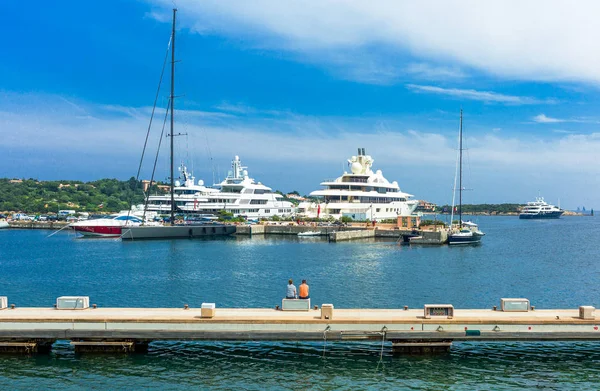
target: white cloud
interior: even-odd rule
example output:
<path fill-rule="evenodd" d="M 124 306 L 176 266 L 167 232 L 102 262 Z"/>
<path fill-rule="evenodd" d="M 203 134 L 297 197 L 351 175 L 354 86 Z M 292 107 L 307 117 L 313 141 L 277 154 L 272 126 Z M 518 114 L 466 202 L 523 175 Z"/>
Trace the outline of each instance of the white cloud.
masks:
<path fill-rule="evenodd" d="M 463 79 L 467 77 L 466 73 L 457 67 L 442 66 L 438 66 L 427 63 L 410 63 L 405 67 L 404 72 L 414 76 L 415 78 L 431 80 Z"/>
<path fill-rule="evenodd" d="M 387 57 L 371 52 L 372 47 L 385 47 L 387 51 L 404 54 L 428 63 L 451 64 L 474 69 L 505 78 L 531 80 L 600 82 L 600 53 L 597 49 L 600 27 L 596 18 L 600 11 L 600 2 L 580 0 L 575 7 L 571 2 L 556 0 L 533 0 L 524 2 L 519 0 L 493 1 L 461 0 L 436 1 L 432 0 L 416 1 L 378 0 L 369 2 L 360 0 L 322 0 L 318 2 L 267 0 L 243 1 L 197 0 L 178 0 L 180 23 L 198 32 L 232 36 L 261 47 L 300 53 L 308 55 L 362 50 L 362 56 L 356 60 L 362 65 L 367 57 L 381 59 Z M 173 4 L 171 0 L 146 0 L 159 6 L 152 13 L 167 13 Z M 169 20 L 159 15 L 157 20 Z"/>
<path fill-rule="evenodd" d="M 533 117 L 532 120 L 537 123 L 545 123 L 543 124 L 552 123 L 566 123 L 564 122 L 573 123 L 585 123 L 596 124 L 600 123 L 597 119 L 583 117 L 577 118 L 562 119 L 558 118 L 549 117 L 542 113 L 538 115 Z"/>
<path fill-rule="evenodd" d="M 524 96 L 507 95 L 488 91 L 479 91 L 471 89 L 444 88 L 440 87 L 420 85 L 408 84 L 406 87 L 415 92 L 435 94 L 449 96 L 462 99 L 481 101 L 488 103 L 498 103 L 516 105 L 545 104 L 553 104 L 557 102 L 553 100 L 540 100 L 535 98 Z"/>
<path fill-rule="evenodd" d="M 556 118 L 549 117 L 542 113 L 532 118 L 533 121 L 539 123 L 558 123 L 565 122 L 565 120 Z"/>

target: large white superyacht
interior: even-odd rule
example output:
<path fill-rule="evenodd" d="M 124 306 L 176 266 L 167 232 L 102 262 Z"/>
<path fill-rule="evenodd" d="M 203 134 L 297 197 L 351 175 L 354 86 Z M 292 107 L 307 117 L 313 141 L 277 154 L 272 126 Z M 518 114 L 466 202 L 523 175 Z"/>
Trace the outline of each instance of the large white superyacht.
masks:
<path fill-rule="evenodd" d="M 291 202 L 282 200 L 283 196 L 275 192 L 269 187 L 249 177 L 247 167 L 243 167 L 239 157 L 235 156 L 232 162 L 232 169 L 225 180 L 220 183 L 220 190 L 189 201 L 178 207 L 185 213 L 216 214 L 222 211 L 230 212 L 235 216 L 243 216 L 249 219 L 269 218 L 275 216 L 291 216 L 294 212 L 294 206 Z"/>
<path fill-rule="evenodd" d="M 374 161 L 372 157 L 366 154 L 364 148 L 358 148 L 358 156 L 353 156 L 348 161 L 351 172 L 347 172 L 333 181 L 325 181 L 320 184 L 326 188 L 311 192 L 309 196 L 318 198 L 320 202 L 301 202 L 297 210 L 298 214 L 311 218 L 320 217 L 332 217 L 336 219 L 346 216 L 356 220 L 375 220 L 392 219 L 401 216 L 410 216 L 418 206 L 418 200 L 411 200 L 412 195 L 401 191 L 397 181 L 390 182 L 384 177 L 381 170 L 373 172 L 371 168 Z"/>

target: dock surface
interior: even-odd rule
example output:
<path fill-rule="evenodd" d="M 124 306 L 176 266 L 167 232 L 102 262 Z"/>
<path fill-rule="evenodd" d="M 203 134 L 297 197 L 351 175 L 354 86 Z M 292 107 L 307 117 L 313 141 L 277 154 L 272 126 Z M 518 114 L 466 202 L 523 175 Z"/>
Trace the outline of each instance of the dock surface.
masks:
<path fill-rule="evenodd" d="M 330 319 L 321 319 L 321 310 L 297 311 L 285 311 L 261 308 L 216 308 L 213 318 L 201 317 L 201 309 L 147 308 L 92 308 L 81 310 L 58 310 L 51 308 L 11 308 L 0 310 L 0 339 L 30 338 L 35 339 L 76 339 L 81 338 L 163 340 L 319 340 L 325 337 L 330 340 L 363 339 L 381 339 L 382 333 L 389 340 L 600 340 L 600 319 L 581 319 L 577 309 L 538 310 L 525 312 L 508 312 L 480 309 L 456 309 L 452 317 L 439 317 L 425 318 L 423 309 L 335 309 Z"/>

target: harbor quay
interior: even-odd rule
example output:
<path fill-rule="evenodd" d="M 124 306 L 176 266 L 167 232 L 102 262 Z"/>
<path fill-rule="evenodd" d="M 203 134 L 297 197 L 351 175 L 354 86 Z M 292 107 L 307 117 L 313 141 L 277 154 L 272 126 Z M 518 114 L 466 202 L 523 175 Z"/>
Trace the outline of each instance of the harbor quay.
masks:
<path fill-rule="evenodd" d="M 89 297 L 60 297 L 54 308 L 29 308 L 7 305 L 7 299 L 3 297 L 4 307 L 0 312 L 0 351 L 7 352 L 36 353 L 48 352 L 56 340 L 68 340 L 77 352 L 126 352 L 145 351 L 151 341 L 173 340 L 192 341 L 323 341 L 379 341 L 396 353 L 431 353 L 448 351 L 454 341 L 572 341 L 589 340 L 600 341 L 600 320 L 596 318 L 594 306 L 582 306 L 577 309 L 535 309 L 527 299 L 501 299 L 501 306 L 490 309 L 454 309 L 451 304 L 428 304 L 419 309 L 400 308 L 392 309 L 340 309 L 331 304 L 311 307 L 310 300 L 285 300 L 275 308 L 219 308 L 213 303 L 203 303 L 200 308 L 191 308 L 186 305 L 182 308 L 100 308 L 94 305 L 89 307 Z"/>
<path fill-rule="evenodd" d="M 410 244 L 426 244 L 439 245 L 447 242 L 447 231 L 443 230 L 418 230 L 414 228 L 406 228 L 391 224 L 384 224 L 365 226 L 365 224 L 338 227 L 334 226 L 309 226 L 288 224 L 280 225 L 268 225 L 254 225 L 238 226 L 236 229 L 236 234 L 241 235 L 297 235 L 303 232 L 318 232 L 318 236 L 326 236 L 330 242 L 348 241 L 351 240 L 373 238 L 387 238 L 401 240 L 405 238 L 411 237 Z"/>
<path fill-rule="evenodd" d="M 447 232 L 443 230 L 419 230 L 412 228 L 406 228 L 391 224 L 378 224 L 374 226 L 367 224 L 357 224 L 345 226 L 325 225 L 298 225 L 294 223 L 284 223 L 282 224 L 270 224 L 236 225 L 234 234 L 244 236 L 267 235 L 295 235 L 306 232 L 318 232 L 318 236 L 326 237 L 330 242 L 336 242 L 361 239 L 376 238 L 402 239 L 406 235 L 414 236 L 416 232 L 418 236 L 411 239 L 410 244 L 426 244 L 439 245 L 447 242 Z M 30 221 L 20 222 L 10 222 L 10 228 L 21 229 L 43 229 L 54 230 L 69 229 L 69 224 L 62 222 L 34 222 Z M 123 238 L 127 239 L 127 231 L 124 230 Z M 202 226 L 210 228 L 210 223 Z"/>

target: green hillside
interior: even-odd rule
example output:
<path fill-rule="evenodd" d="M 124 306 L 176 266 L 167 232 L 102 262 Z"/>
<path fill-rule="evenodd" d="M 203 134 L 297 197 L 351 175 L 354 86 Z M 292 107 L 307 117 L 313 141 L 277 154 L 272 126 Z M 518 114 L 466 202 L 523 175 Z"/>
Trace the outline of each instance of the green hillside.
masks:
<path fill-rule="evenodd" d="M 113 212 L 129 208 L 130 202 L 137 204 L 143 203 L 144 197 L 141 184 L 132 177 L 127 181 L 122 181 L 115 179 L 104 179 L 92 182 L 72 181 L 38 181 L 33 179 L 21 180 L 0 179 L 0 211 L 19 211 L 27 213 L 41 213 L 56 212 L 62 209 L 72 209 L 77 211 L 96 212 Z M 152 193 L 159 191 L 154 186 Z"/>

